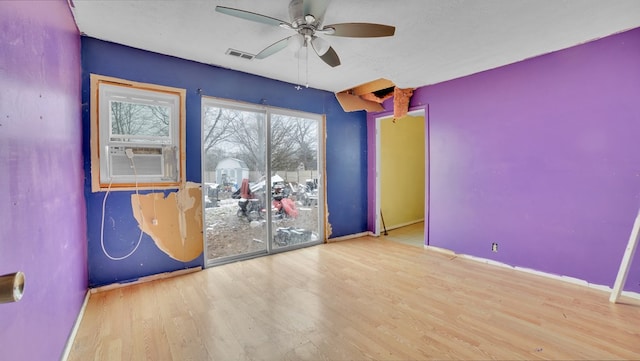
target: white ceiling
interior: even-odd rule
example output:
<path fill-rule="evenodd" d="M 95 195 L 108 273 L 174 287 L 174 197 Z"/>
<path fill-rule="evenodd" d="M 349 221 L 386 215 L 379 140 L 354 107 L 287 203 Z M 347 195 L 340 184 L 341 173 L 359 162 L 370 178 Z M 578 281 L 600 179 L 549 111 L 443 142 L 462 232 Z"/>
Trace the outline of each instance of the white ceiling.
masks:
<path fill-rule="evenodd" d="M 640 0 L 334 0 L 327 7 L 324 24 L 348 22 L 370 22 L 396 26 L 395 36 L 386 38 L 346 38 L 325 36 L 341 58 L 342 65 L 332 69 L 313 54 L 308 57 L 308 83 L 310 87 L 336 92 L 380 78 L 389 79 L 402 88 L 424 86 L 479 72 L 575 45 L 640 26 Z M 289 48 L 262 60 L 246 60 L 224 54 L 230 48 L 255 54 L 272 43 L 293 34 L 286 29 L 248 21 L 216 12 L 215 6 L 220 5 L 249 11 L 288 21 L 288 0 L 223 0 L 217 1 L 163 0 L 68 0 L 80 31 L 88 36 L 151 51 L 293 83 L 304 84 L 307 79 L 306 64 L 295 58 Z"/>

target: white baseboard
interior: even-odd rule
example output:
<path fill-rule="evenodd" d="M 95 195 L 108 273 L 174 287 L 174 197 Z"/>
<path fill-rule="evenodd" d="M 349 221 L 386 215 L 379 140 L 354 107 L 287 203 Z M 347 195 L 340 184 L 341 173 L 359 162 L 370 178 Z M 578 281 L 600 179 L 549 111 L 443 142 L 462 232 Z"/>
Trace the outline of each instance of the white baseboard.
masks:
<path fill-rule="evenodd" d="M 449 256 L 453 256 L 457 255 L 452 251 L 448 249 L 433 246 L 425 245 L 424 244 L 424 248 L 428 250 L 433 251 L 444 254 Z"/>
<path fill-rule="evenodd" d="M 424 218 L 420 219 L 419 219 L 403 223 L 391 226 L 386 228 L 387 232 L 388 231 L 404 227 L 418 223 L 423 222 L 424 220 Z"/>
<path fill-rule="evenodd" d="M 457 254 L 450 250 L 433 246 L 429 246 L 425 245 L 424 248 L 431 251 L 445 254 L 449 256 L 454 256 L 496 266 L 512 269 L 518 271 L 536 275 L 553 279 L 605 292 L 611 294 L 612 288 L 608 286 L 590 283 L 588 281 L 568 276 L 559 275 L 536 270 L 518 266 L 514 266 L 493 260 L 469 255 L 463 254 Z M 640 293 L 628 291 L 622 291 L 622 295 L 628 297 L 640 300 Z"/>
<path fill-rule="evenodd" d="M 60 360 L 65 361 L 67 360 L 72 347 L 76 336 L 87 306 L 90 295 L 89 289 L 87 291 L 83 303 L 80 309 L 74 325 L 68 338 Z"/>
<path fill-rule="evenodd" d="M 329 238 L 326 243 L 331 243 L 336 242 L 343 241 L 351 239 L 364 237 L 369 236 L 373 236 L 372 232 L 366 231 L 368 232 L 362 232 L 354 234 L 342 236 L 341 237 Z"/>
<path fill-rule="evenodd" d="M 132 285 L 148 282 L 156 280 L 169 278 L 200 271 L 202 270 L 202 267 L 199 266 L 191 268 L 178 270 L 169 272 L 161 273 L 140 278 L 134 281 L 122 283 L 115 283 L 90 289 L 90 293 L 96 293 L 110 290 L 125 287 Z"/>

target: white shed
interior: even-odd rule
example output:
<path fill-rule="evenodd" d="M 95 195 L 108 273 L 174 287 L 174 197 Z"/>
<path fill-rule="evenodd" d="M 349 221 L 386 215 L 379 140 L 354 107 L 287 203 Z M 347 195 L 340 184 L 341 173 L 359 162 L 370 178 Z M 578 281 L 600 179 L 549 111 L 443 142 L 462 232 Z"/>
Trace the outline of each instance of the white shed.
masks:
<path fill-rule="evenodd" d="M 244 161 L 238 159 L 232 158 L 225 158 L 218 163 L 216 167 L 216 183 L 223 185 L 234 185 L 236 189 L 240 186 L 243 178 L 249 178 L 249 169 Z"/>

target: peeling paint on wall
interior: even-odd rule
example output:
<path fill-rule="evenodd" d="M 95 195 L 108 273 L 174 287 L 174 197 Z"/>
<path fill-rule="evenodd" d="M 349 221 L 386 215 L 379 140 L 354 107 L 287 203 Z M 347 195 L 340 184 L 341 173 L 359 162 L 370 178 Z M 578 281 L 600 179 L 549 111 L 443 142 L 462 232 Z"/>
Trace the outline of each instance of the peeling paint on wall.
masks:
<path fill-rule="evenodd" d="M 333 232 L 331 224 L 330 224 L 328 219 L 329 217 L 329 213 L 327 210 L 326 214 L 325 223 L 325 244 L 330 237 Z"/>
<path fill-rule="evenodd" d="M 171 192 L 164 198 L 164 193 L 132 194 L 131 203 L 133 214 L 141 229 L 151 237 L 155 243 L 162 251 L 175 260 L 186 262 L 193 260 L 203 252 L 202 223 L 202 200 L 200 185 L 195 183 L 188 182 L 184 188 L 176 192 Z"/>

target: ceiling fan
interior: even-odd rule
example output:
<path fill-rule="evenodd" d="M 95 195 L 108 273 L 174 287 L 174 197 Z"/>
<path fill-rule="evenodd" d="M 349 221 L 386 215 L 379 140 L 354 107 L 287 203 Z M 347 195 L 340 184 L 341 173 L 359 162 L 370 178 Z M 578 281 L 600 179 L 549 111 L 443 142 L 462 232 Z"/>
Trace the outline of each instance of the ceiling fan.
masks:
<path fill-rule="evenodd" d="M 395 27 L 386 25 L 371 23 L 342 23 L 327 25 L 322 25 L 327 6 L 329 0 L 291 0 L 289 7 L 290 22 L 263 15 L 239 9 L 221 6 L 216 6 L 215 10 L 221 13 L 264 24 L 278 26 L 298 33 L 273 43 L 258 53 L 254 58 L 263 59 L 284 49 L 292 42 L 297 42 L 301 48 L 306 50 L 310 46 L 323 61 L 333 68 L 341 64 L 339 57 L 335 51 L 326 40 L 318 36 L 318 34 L 343 37 L 365 38 L 393 36 L 395 32 Z"/>

